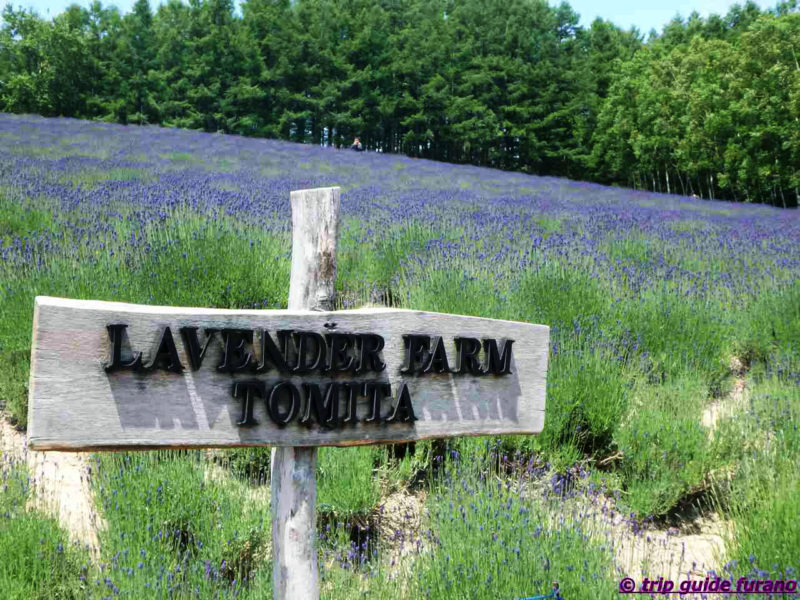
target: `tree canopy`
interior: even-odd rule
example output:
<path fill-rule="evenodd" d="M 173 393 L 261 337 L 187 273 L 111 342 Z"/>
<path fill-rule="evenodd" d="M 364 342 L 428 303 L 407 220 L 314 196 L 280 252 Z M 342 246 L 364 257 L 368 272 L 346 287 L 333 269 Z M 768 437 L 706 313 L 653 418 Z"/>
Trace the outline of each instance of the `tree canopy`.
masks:
<path fill-rule="evenodd" d="M 4 8 L 0 37 L 0 110 L 200 129 L 342 147 L 358 135 L 367 149 L 622 185 L 669 193 L 797 206 L 800 178 L 800 17 L 795 0 L 765 12 L 753 3 L 735 6 L 724 16 L 676 18 L 658 32 L 625 31 L 600 18 L 584 29 L 566 1 L 554 7 L 543 0 L 244 0 L 238 15 L 231 0 L 167 0 L 154 11 L 147 0 L 138 0 L 128 15 L 95 0 L 88 9 L 73 5 L 50 21 L 24 9 Z"/>

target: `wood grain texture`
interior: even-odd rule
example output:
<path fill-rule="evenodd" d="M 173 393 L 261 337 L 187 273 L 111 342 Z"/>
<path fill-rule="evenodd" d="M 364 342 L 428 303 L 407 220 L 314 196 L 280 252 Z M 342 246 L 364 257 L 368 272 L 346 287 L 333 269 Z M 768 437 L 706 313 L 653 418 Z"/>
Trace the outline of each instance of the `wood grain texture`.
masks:
<path fill-rule="evenodd" d="M 320 594 L 316 542 L 316 467 L 317 451 L 315 447 L 273 447 L 271 454 L 271 499 L 273 554 L 273 600 L 318 600 Z M 335 305 L 335 287 L 337 272 L 336 252 L 338 241 L 340 191 L 338 187 L 291 192 L 293 235 L 292 263 L 288 306 L 290 310 L 331 311 Z"/>
<path fill-rule="evenodd" d="M 334 309 L 337 267 L 336 260 L 336 249 L 338 237 L 340 198 L 340 188 L 335 187 L 295 191 L 291 192 L 292 224 L 293 228 L 292 259 L 288 309 L 329 311 Z"/>
<path fill-rule="evenodd" d="M 319 589 L 316 539 L 316 481 L 315 476 L 317 453 L 316 448 L 300 447 L 273 448 L 271 467 L 271 499 L 273 554 L 272 558 L 273 574 L 273 599 L 278 600 L 315 600 L 319 598 Z"/>
<path fill-rule="evenodd" d="M 381 308 L 331 312 L 246 310 L 164 307 L 37 297 L 35 307 L 29 406 L 29 436 L 32 449 L 82 450 L 167 447 L 292 446 L 338 446 L 407 441 L 456 436 L 537 433 L 543 428 L 549 328 L 541 325 L 408 310 Z M 263 329 L 273 333 L 279 329 L 326 332 L 325 323 L 336 323 L 336 332 L 377 333 L 386 339 L 382 356 L 388 367 L 381 373 L 327 375 L 317 372 L 305 377 L 268 372 L 260 375 L 216 372 L 224 349 L 217 340 L 210 344 L 201 369 L 192 372 L 183 342 L 177 334 L 181 327 Z M 294 422 L 280 429 L 268 417 L 264 401 L 256 404 L 254 411 L 257 427 L 238 428 L 242 402 L 232 397 L 233 382 L 256 379 L 270 385 L 286 378 L 293 383 L 343 381 L 386 381 L 395 392 L 403 380 L 407 383 L 418 420 L 413 423 L 378 424 L 360 423 L 336 429 L 306 428 Z M 404 359 L 403 334 L 442 335 L 452 366 L 455 362 L 454 336 L 514 340 L 511 375 L 477 377 L 455 374 L 402 375 L 399 371 Z M 149 360 L 165 326 L 172 329 L 184 372 L 157 371 L 146 374 L 124 371 L 108 374 L 103 370 L 111 351 L 106 325 L 126 322 L 128 342 Z M 358 398 L 358 415 L 368 413 L 368 399 Z"/>

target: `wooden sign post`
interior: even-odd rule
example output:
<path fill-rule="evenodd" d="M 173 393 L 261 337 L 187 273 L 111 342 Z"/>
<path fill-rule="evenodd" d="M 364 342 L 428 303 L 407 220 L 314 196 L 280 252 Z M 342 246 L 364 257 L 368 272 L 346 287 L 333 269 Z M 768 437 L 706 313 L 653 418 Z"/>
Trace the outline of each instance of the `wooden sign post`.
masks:
<path fill-rule="evenodd" d="M 317 452 L 315 447 L 283 446 L 271 450 L 271 502 L 273 545 L 273 596 L 275 600 L 319 599 L 318 561 L 316 547 L 316 462 Z M 291 192 L 292 226 L 292 257 L 288 309 L 295 310 L 331 311 L 335 308 L 335 287 L 337 272 L 337 251 L 340 202 L 340 189 L 336 187 Z"/>
<path fill-rule="evenodd" d="M 319 598 L 315 521 L 315 447 L 402 442 L 470 435 L 534 434 L 543 430 L 549 329 L 543 325 L 389 308 L 334 311 L 339 200 L 338 187 L 292 192 L 293 242 L 289 310 L 232 310 L 169 307 L 37 297 L 35 304 L 29 401 L 29 446 L 36 450 L 100 450 L 272 446 L 271 486 L 272 504 L 274 598 L 303 600 Z"/>

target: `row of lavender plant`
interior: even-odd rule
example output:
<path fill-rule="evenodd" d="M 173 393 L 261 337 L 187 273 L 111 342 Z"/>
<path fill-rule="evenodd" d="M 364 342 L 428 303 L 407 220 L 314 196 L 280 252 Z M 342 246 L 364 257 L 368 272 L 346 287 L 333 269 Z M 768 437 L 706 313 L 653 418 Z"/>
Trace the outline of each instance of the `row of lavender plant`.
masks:
<path fill-rule="evenodd" d="M 507 451 L 546 456 L 553 470 L 564 473 L 576 462 L 610 465 L 607 480 L 619 491 L 620 505 L 641 517 L 666 514 L 689 494 L 713 491 L 743 524 L 754 512 L 737 498 L 758 494 L 761 484 L 719 492 L 708 475 L 723 467 L 747 473 L 746 458 L 722 443 L 723 435 L 709 440 L 698 423 L 703 407 L 730 385 L 729 360 L 733 353 L 765 372 L 780 389 L 794 390 L 800 380 L 800 289 L 798 285 L 800 222 L 797 214 L 761 207 L 737 206 L 424 161 L 225 136 L 7 115 L 0 118 L 0 257 L 0 357 L 6 367 L 0 374 L 0 398 L 19 423 L 24 425 L 32 298 L 42 294 L 159 304 L 270 308 L 284 306 L 288 288 L 289 190 L 335 184 L 343 187 L 343 227 L 339 263 L 339 290 L 342 307 L 372 301 L 413 308 L 547 323 L 553 327 L 546 430 L 537 438 L 510 438 L 502 442 Z M 158 457 L 136 470 L 137 457 L 101 465 L 104 490 L 117 470 L 130 491 L 124 504 L 101 495 L 105 512 L 121 535 L 138 535 L 136 512 L 159 469 L 173 470 L 179 491 L 199 484 L 183 473 L 193 470 L 187 457 Z M 327 510 L 333 514 L 364 513 L 378 492 L 355 481 L 331 485 Z M 104 557 L 112 570 L 131 569 L 137 595 L 156 580 L 150 569 L 139 576 L 130 556 L 143 548 L 107 538 Z M 448 494 L 432 480 L 428 487 L 439 538 L 471 542 L 470 534 L 436 508 Z M 783 506 L 795 480 L 786 464 L 766 461 L 777 505 Z M 202 580 L 201 591 L 220 590 L 219 564 L 209 571 L 193 558 L 183 581 Z M 798 528 L 789 526 L 789 540 L 773 558 L 778 569 L 796 567 Z M 505 569 L 484 594 L 508 593 L 523 577 Z M 434 597 L 452 597 L 453 591 L 418 574 L 420 585 Z M 153 545 L 158 568 L 176 561 L 175 547 Z M 463 441 L 456 446 L 463 456 L 481 456 L 481 441 Z M 412 587 L 379 576 L 386 595 Z M 434 563 L 452 581 L 455 577 L 433 545 Z M 350 571 L 333 570 L 330 582 L 350 581 Z M 759 545 L 741 537 L 730 543 L 740 549 Z M 397 472 L 397 463 L 378 460 L 384 472 Z M 239 535 L 237 543 L 253 547 L 257 542 Z M 243 459 L 232 454 L 224 463 L 238 465 Z M 479 482 L 481 470 L 463 476 Z M 373 460 L 360 454 L 343 460 Z M 554 559 L 569 565 L 568 553 Z M 184 522 L 173 514 L 162 521 Z M 429 461 L 418 466 L 433 472 Z"/>

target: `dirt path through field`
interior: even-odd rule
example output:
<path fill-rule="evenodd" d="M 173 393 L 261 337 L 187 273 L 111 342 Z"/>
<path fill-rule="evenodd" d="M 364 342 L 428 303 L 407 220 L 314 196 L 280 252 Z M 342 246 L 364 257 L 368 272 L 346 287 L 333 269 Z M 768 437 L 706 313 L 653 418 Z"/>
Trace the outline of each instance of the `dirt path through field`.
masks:
<path fill-rule="evenodd" d="M 705 514 L 698 512 L 686 516 L 687 520 L 682 521 L 679 527 L 664 529 L 652 528 L 634 533 L 622 516 L 611 528 L 611 536 L 615 541 L 615 555 L 620 571 L 638 581 L 645 575 L 654 578 L 662 577 L 676 581 L 691 578 L 695 579 L 705 577 L 711 568 L 721 573 L 720 565 L 724 564 L 725 550 L 724 538 L 731 526 L 729 522 L 721 520 L 715 513 Z"/>
<path fill-rule="evenodd" d="M 741 410 L 747 403 L 749 396 L 744 375 L 745 369 L 741 361 L 737 357 L 731 358 L 729 366 L 734 378 L 733 386 L 731 392 L 723 397 L 711 403 L 704 411 L 701 420 L 701 424 L 709 430 L 709 436 L 713 438 L 714 432 L 718 423 L 721 418 L 732 416 L 735 412 Z"/>
<path fill-rule="evenodd" d="M 94 559 L 99 557 L 98 529 L 104 525 L 94 506 L 88 477 L 89 455 L 80 453 L 46 452 L 28 451 L 25 435 L 19 432 L 0 413 L 0 450 L 4 456 L 11 456 L 25 461 L 30 472 L 32 484 L 28 506 L 42 511 L 56 518 L 69 533 L 71 541 L 79 543 L 89 549 Z"/>

